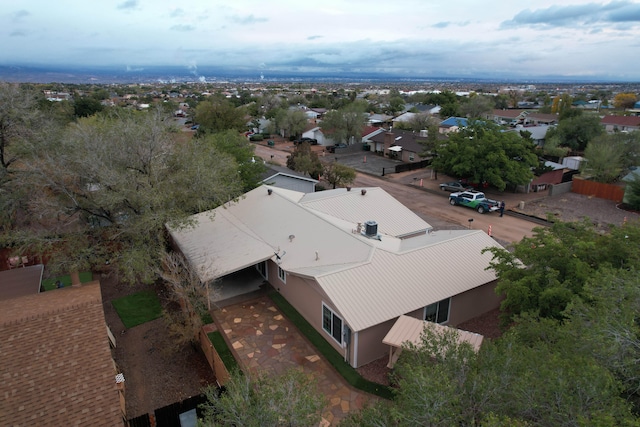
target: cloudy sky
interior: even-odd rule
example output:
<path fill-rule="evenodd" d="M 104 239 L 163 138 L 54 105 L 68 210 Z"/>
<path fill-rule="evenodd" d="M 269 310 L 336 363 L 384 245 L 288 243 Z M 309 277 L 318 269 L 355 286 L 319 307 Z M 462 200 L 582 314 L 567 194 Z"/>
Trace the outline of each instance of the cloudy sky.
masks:
<path fill-rule="evenodd" d="M 276 70 L 354 72 L 382 72 L 415 77 L 442 76 L 493 76 L 530 77 L 550 75 L 640 81 L 640 1 L 522 0 L 323 0 L 314 2 L 295 0 L 189 0 L 24 0 L 12 2 L 2 0 L 0 11 L 0 65 L 50 65 L 115 66 L 134 71 L 152 65 L 181 66 L 196 71 L 206 65 L 253 69 L 266 75 Z"/>

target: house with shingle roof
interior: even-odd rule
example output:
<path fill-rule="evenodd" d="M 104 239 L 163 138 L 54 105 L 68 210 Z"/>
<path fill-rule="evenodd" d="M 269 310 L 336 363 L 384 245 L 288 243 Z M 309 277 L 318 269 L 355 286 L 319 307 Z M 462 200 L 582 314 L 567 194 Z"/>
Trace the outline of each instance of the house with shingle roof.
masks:
<path fill-rule="evenodd" d="M 601 124 L 605 129 L 606 133 L 623 132 L 628 132 L 640 130 L 640 116 L 626 116 L 606 115 L 601 120 Z"/>
<path fill-rule="evenodd" d="M 401 315 L 454 326 L 499 307 L 499 299 L 495 292 L 496 274 L 488 268 L 492 255 L 481 250 L 501 246 L 481 230 L 433 230 L 431 226 L 381 188 L 343 188 L 307 194 L 263 185 L 247 193 L 235 202 L 193 216 L 193 228 L 168 229 L 176 249 L 185 255 L 204 284 L 241 270 L 253 270 L 266 280 L 355 368 L 385 356 L 390 348 L 382 341 Z M 466 261 L 461 269 L 460 258 Z"/>
<path fill-rule="evenodd" d="M 117 387 L 115 378 L 118 373 L 110 350 L 99 282 L 90 282 L 77 287 L 68 287 L 40 293 L 31 293 L 0 300 L 0 360 L 3 396 L 0 400 L 0 425 L 49 426 L 102 426 L 109 427 L 126 425 L 124 391 Z M 0 272 L 0 284 L 5 283 L 2 275 L 16 270 Z"/>

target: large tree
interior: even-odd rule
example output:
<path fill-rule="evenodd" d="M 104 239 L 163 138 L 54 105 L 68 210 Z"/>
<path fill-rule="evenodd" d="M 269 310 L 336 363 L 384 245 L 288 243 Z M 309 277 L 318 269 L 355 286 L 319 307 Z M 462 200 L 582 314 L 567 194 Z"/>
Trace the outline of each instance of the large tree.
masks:
<path fill-rule="evenodd" d="M 487 182 L 500 190 L 504 190 L 508 183 L 521 185 L 529 182 L 533 177 L 532 169 L 538 165 L 538 160 L 531 141 L 523 138 L 519 134 L 511 132 L 503 132 L 494 124 L 477 121 L 457 132 L 449 134 L 448 140 L 441 142 L 437 148 L 437 155 L 433 160 L 434 168 L 455 176 L 468 178 L 476 182 Z"/>
<path fill-rule="evenodd" d="M 488 114 L 491 113 L 494 108 L 494 101 L 490 97 L 476 94 L 472 94 L 467 101 L 462 103 L 460 106 L 460 110 L 462 114 L 469 118 L 476 119 L 485 119 Z"/>
<path fill-rule="evenodd" d="M 239 165 L 235 158 L 203 140 L 195 139 L 181 142 L 168 117 L 162 111 L 134 112 L 115 110 L 110 114 L 84 119 L 72 126 L 60 140 L 51 141 L 48 147 L 21 163 L 25 174 L 18 185 L 28 189 L 23 222 L 2 236 L 5 244 L 52 257 L 47 265 L 55 271 L 71 271 L 86 268 L 96 269 L 108 262 L 120 271 L 124 280 L 133 281 L 140 279 L 147 282 L 155 280 L 162 255 L 167 244 L 165 226 L 169 222 L 181 223 L 191 214 L 213 208 L 242 194 L 244 184 L 238 176 Z"/>
<path fill-rule="evenodd" d="M 338 110 L 333 110 L 326 113 L 321 121 L 320 126 L 324 134 L 330 136 L 335 143 L 342 143 L 351 144 L 360 141 L 366 120 L 364 112 L 366 107 L 364 103 L 354 102 Z"/>
<path fill-rule="evenodd" d="M 582 172 L 588 177 L 593 178 L 596 182 L 611 183 L 618 179 L 623 170 L 623 158 L 625 151 L 622 145 L 609 140 L 608 137 L 594 139 L 587 144 L 584 155 L 586 162 Z"/>
<path fill-rule="evenodd" d="M 290 169 L 310 176 L 317 180 L 322 175 L 323 171 L 323 166 L 317 154 L 313 151 L 308 143 L 305 142 L 298 144 L 292 153 L 287 159 L 286 166 Z"/>
<path fill-rule="evenodd" d="M 214 99 L 200 102 L 196 108 L 194 119 L 199 126 L 198 134 L 221 132 L 228 130 L 242 131 L 247 129 L 247 122 L 245 118 L 245 112 L 243 108 L 235 106 L 225 99 Z"/>
<path fill-rule="evenodd" d="M 546 136 L 547 138 L 558 137 L 560 142 L 560 146 L 568 147 L 573 150 L 583 151 L 591 140 L 604 132 L 598 116 L 583 114 L 578 110 L 569 110 L 580 113 L 578 115 L 564 118 L 560 120 L 557 127 L 549 129 Z"/>
<path fill-rule="evenodd" d="M 341 164 L 337 162 L 332 162 L 326 165 L 324 169 L 324 176 L 327 181 L 334 189 L 338 186 L 346 186 L 351 184 L 355 180 L 356 176 L 356 170 L 348 166 Z"/>
<path fill-rule="evenodd" d="M 640 268 L 640 253 L 637 249 L 640 244 L 640 227 L 636 224 L 628 224 L 622 227 L 612 227 L 610 233 L 603 235 L 597 232 L 589 220 L 578 223 L 555 222 L 551 227 L 534 229 L 534 236 L 524 238 L 513 246 L 513 251 L 497 248 L 486 249 L 494 255 L 490 266 L 496 273 L 499 280 L 496 291 L 505 298 L 501 305 L 503 320 L 506 324 L 511 322 L 515 316 L 524 313 L 535 313 L 543 317 L 558 319 L 564 318 L 564 310 L 571 301 L 584 298 L 584 285 L 597 271 L 600 267 L 609 267 L 622 270 Z"/>
<path fill-rule="evenodd" d="M 318 394 L 316 382 L 302 371 L 292 369 L 279 376 L 269 376 L 265 373 L 253 375 L 242 375 L 238 372 L 233 373 L 223 392 L 214 387 L 210 387 L 205 390 L 208 402 L 203 405 L 205 411 L 202 419 L 199 424 L 206 427 L 221 426 L 268 427 L 300 426 L 301 427 L 319 425 L 322 411 L 326 404 L 323 396 Z"/>

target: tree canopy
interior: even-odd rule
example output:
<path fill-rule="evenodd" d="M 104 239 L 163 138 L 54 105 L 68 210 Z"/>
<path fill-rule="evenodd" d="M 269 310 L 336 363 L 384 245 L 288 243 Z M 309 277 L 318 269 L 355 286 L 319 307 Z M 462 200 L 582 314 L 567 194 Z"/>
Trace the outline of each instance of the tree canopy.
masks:
<path fill-rule="evenodd" d="M 324 167 L 324 172 L 323 174 L 328 183 L 333 186 L 334 190 L 338 186 L 345 186 L 351 184 L 355 180 L 356 176 L 356 170 L 348 166 L 341 164 L 336 161 L 328 164 Z"/>
<path fill-rule="evenodd" d="M 6 246 L 20 248 L 26 252 L 45 254 L 50 257 L 49 266 L 55 271 L 70 271 L 86 268 L 100 268 L 106 261 L 119 270 L 124 281 L 142 280 L 148 282 L 154 281 L 167 243 L 165 225 L 169 222 L 180 224 L 191 214 L 211 209 L 238 196 L 249 186 L 255 174 L 243 172 L 243 165 L 250 163 L 250 150 L 223 133 L 218 139 L 190 139 L 183 141 L 165 114 L 159 110 L 136 112 L 115 109 L 109 113 L 80 120 L 57 139 L 48 142 L 47 150 L 39 150 L 21 163 L 23 174 L 14 185 L 24 190 L 22 205 L 26 215 L 1 237 Z"/>
<path fill-rule="evenodd" d="M 194 118 L 195 122 L 200 125 L 198 134 L 222 132 L 228 130 L 232 130 L 241 131 L 246 130 L 247 126 L 244 109 L 240 107 L 237 107 L 225 99 L 214 99 L 201 102 L 196 106 Z"/>
<path fill-rule="evenodd" d="M 558 137 L 560 146 L 568 147 L 573 150 L 583 151 L 591 140 L 604 132 L 600 123 L 599 117 L 593 115 L 581 114 L 580 115 L 561 119 L 556 127 L 548 130 L 546 137 L 549 138 Z M 580 110 L 571 110 L 575 112 Z"/>
<path fill-rule="evenodd" d="M 358 102 L 354 102 L 338 110 L 328 111 L 321 122 L 320 126 L 324 134 L 328 136 L 336 143 L 343 143 L 350 144 L 354 141 L 358 141 L 361 138 L 366 120 L 364 113 L 364 104 Z"/>
<path fill-rule="evenodd" d="M 538 160 L 532 142 L 513 132 L 503 132 L 496 126 L 490 123 L 475 121 L 458 132 L 450 134 L 448 140 L 440 143 L 437 149 L 437 155 L 433 160 L 433 166 L 439 170 L 454 176 L 468 178 L 478 182 L 487 182 L 500 190 L 504 190 L 508 184 L 527 184 L 533 177 L 532 169 L 538 165 Z"/>
<path fill-rule="evenodd" d="M 292 154 L 288 156 L 286 165 L 289 169 L 306 174 L 316 179 L 322 175 L 324 168 L 317 154 L 313 151 L 308 143 L 304 142 L 297 145 Z"/>

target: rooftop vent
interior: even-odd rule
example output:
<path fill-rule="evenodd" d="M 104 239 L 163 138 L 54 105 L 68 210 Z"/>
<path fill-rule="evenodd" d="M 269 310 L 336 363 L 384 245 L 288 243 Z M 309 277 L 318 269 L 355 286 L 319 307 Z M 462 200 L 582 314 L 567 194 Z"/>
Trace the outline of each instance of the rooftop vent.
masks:
<path fill-rule="evenodd" d="M 363 195 L 363 197 L 366 193 L 366 189 L 362 189 L 361 191 L 361 195 Z"/>
<path fill-rule="evenodd" d="M 369 220 L 371 221 L 365 221 L 365 235 L 368 237 L 373 237 L 377 236 L 378 225 L 376 221 Z"/>

